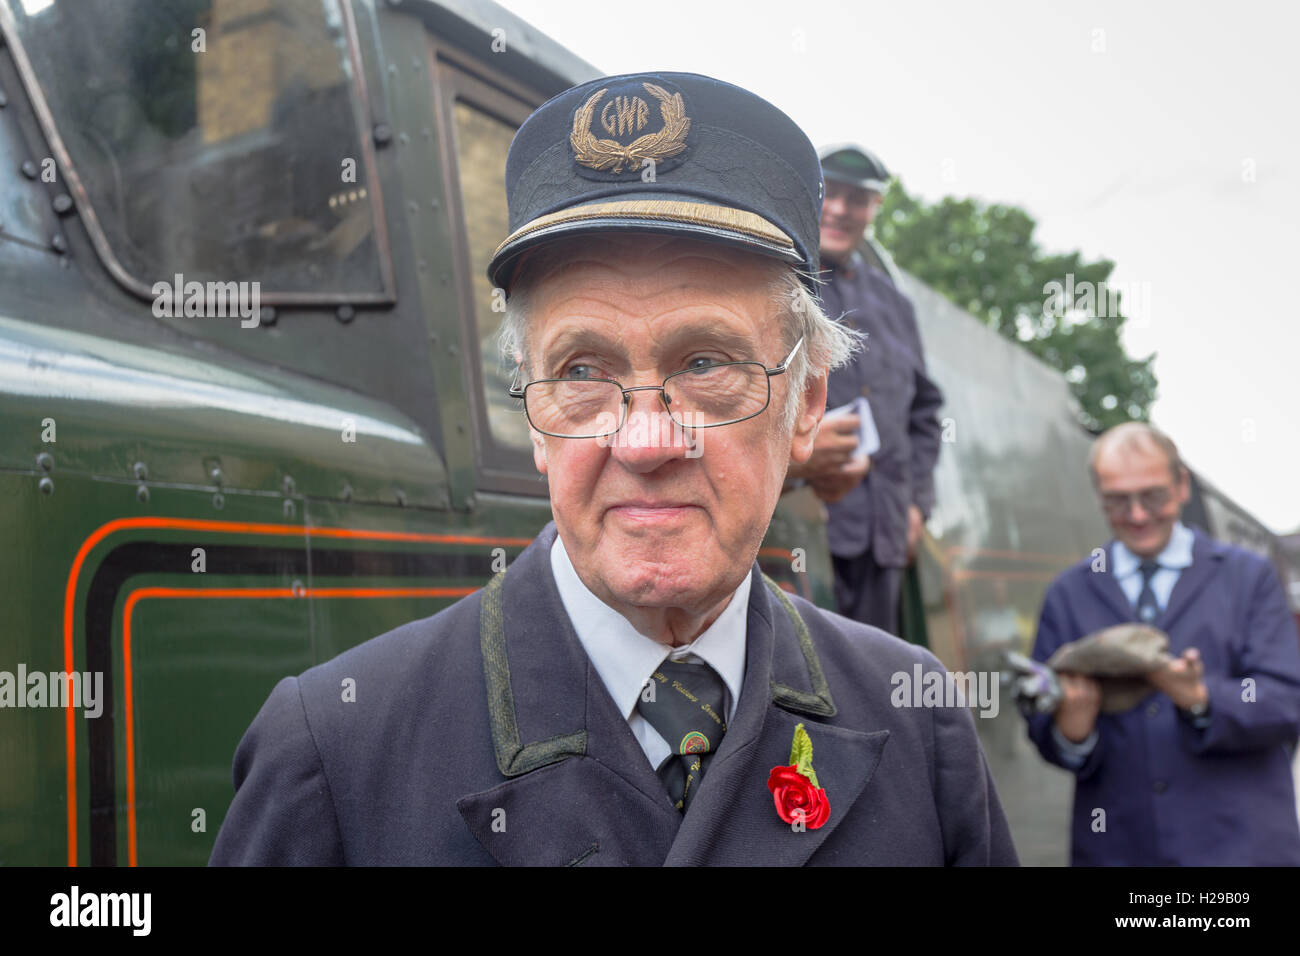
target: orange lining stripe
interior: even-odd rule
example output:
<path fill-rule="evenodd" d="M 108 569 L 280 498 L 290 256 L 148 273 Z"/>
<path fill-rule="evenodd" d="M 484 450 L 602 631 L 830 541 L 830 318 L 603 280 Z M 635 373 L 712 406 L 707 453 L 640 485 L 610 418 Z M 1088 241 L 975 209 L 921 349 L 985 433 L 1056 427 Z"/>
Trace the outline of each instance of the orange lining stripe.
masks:
<path fill-rule="evenodd" d="M 121 530 L 150 528 L 197 531 L 230 534 L 301 535 L 309 539 L 314 537 L 364 540 L 464 544 L 490 544 L 526 547 L 534 539 L 382 531 L 342 528 L 315 528 L 299 525 L 221 521 L 206 519 L 182 519 L 144 516 L 116 519 L 103 524 L 84 540 L 71 565 L 65 590 L 64 613 L 64 672 L 71 673 L 74 668 L 73 618 L 77 585 L 82 567 L 91 550 L 109 535 Z M 67 806 L 68 867 L 77 867 L 77 829 L 75 711 L 70 702 L 65 709 L 65 759 L 67 771 L 66 802 Z"/>
<path fill-rule="evenodd" d="M 296 590 L 289 588 L 227 588 L 221 589 L 146 587 L 134 591 L 128 596 L 123 613 L 123 678 L 125 701 L 128 832 L 128 866 L 138 866 L 134 757 L 133 696 L 133 677 L 131 651 L 131 621 L 135 606 L 139 601 L 150 598 L 188 599 L 193 598 L 234 598 L 249 599 L 272 598 L 337 598 L 462 597 L 474 593 L 478 588 L 460 587 L 422 588 L 320 588 Z"/>

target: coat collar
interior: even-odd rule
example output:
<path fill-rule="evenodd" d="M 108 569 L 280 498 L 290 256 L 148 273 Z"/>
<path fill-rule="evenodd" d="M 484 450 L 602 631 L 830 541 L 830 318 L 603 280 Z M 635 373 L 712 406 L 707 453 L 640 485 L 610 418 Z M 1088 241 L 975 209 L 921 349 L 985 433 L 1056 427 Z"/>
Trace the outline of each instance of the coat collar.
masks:
<path fill-rule="evenodd" d="M 1165 609 L 1156 623 L 1161 630 L 1168 631 L 1193 603 L 1195 599 L 1218 570 L 1226 553 L 1226 546 L 1212 539 L 1193 527 L 1192 564 L 1182 569 Z M 1135 613 L 1117 580 L 1112 560 L 1103 573 L 1090 573 L 1086 576 L 1094 592 L 1122 621 L 1136 621 Z M 1113 539 L 1107 546 L 1107 554 L 1113 556 L 1115 543 Z"/>
<path fill-rule="evenodd" d="M 748 609 L 745 683 L 736 712 L 689 811 L 684 817 L 671 807 L 666 792 L 584 652 L 565 613 L 550 568 L 549 549 L 556 533 L 553 523 L 483 591 L 480 636 L 497 765 L 506 781 L 488 790 L 465 795 L 457 804 L 468 829 L 498 862 L 509 865 L 612 864 L 802 864 L 825 841 L 866 786 L 880 758 L 889 732 L 868 733 L 814 722 L 835 715 L 835 704 L 807 627 L 782 592 L 754 567 Z M 812 737 L 819 779 L 831 803 L 831 818 L 821 829 L 795 832 L 778 818 L 766 781 L 772 767 L 787 764 L 795 727 L 802 719 Z"/>

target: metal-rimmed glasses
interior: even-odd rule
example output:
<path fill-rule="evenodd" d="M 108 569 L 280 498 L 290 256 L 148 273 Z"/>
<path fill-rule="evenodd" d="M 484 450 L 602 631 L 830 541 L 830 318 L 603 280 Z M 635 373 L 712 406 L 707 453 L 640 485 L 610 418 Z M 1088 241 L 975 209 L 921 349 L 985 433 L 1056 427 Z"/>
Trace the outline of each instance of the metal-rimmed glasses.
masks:
<path fill-rule="evenodd" d="M 625 424 L 633 391 L 658 391 L 672 422 L 683 428 L 709 428 L 737 423 L 759 415 L 770 405 L 771 377 L 785 373 L 805 340 L 801 337 L 784 361 L 772 369 L 754 361 L 717 363 L 672 373 L 659 385 L 626 387 L 613 379 L 543 379 L 519 386 L 518 379 L 507 389 L 510 396 L 524 399 L 524 409 L 530 425 L 541 434 L 559 438 L 603 438 L 617 433 Z"/>
<path fill-rule="evenodd" d="M 1173 489 L 1166 487 L 1156 487 L 1132 493 L 1102 493 L 1101 498 L 1102 507 L 1106 514 L 1115 518 L 1123 518 L 1130 514 L 1135 500 L 1146 514 L 1157 514 L 1167 506 L 1173 497 Z"/>

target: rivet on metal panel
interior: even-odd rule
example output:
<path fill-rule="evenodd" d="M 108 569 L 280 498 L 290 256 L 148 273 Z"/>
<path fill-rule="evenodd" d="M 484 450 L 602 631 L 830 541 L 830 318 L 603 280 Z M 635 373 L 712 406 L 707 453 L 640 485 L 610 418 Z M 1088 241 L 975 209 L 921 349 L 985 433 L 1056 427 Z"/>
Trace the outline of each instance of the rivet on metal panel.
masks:
<path fill-rule="evenodd" d="M 65 254 L 68 248 L 66 238 L 60 233 L 54 233 L 50 240 L 50 245 L 53 250 L 60 254 Z"/>
<path fill-rule="evenodd" d="M 260 324 L 265 325 L 274 325 L 278 318 L 277 310 L 271 306 L 262 306 L 260 313 Z"/>
<path fill-rule="evenodd" d="M 52 202 L 52 207 L 57 214 L 62 215 L 70 212 L 73 208 L 73 200 L 67 193 L 57 195 Z"/>
<path fill-rule="evenodd" d="M 355 310 L 351 305 L 343 304 L 338 307 L 336 311 L 336 316 L 339 321 L 345 324 L 351 322 L 355 315 Z"/>
<path fill-rule="evenodd" d="M 147 479 L 148 475 L 148 470 L 146 464 L 138 461 L 133 464 L 133 475 L 139 480 L 143 481 Z"/>
<path fill-rule="evenodd" d="M 409 135 L 405 132 L 400 132 L 398 138 L 400 145 L 408 145 L 410 141 Z"/>
<path fill-rule="evenodd" d="M 397 504 L 401 507 L 406 507 L 407 503 L 407 498 L 405 492 L 400 488 L 395 491 L 395 497 Z"/>
<path fill-rule="evenodd" d="M 137 486 L 136 496 L 138 501 L 142 503 L 147 503 L 150 498 L 150 492 L 147 486 L 142 483 Z"/>
<path fill-rule="evenodd" d="M 392 131 L 390 126 L 385 123 L 378 123 L 373 127 L 372 134 L 375 143 L 379 146 L 385 146 L 392 140 Z"/>
<path fill-rule="evenodd" d="M 43 471 L 48 472 L 52 470 L 54 463 L 52 456 L 48 452 L 43 452 L 37 455 L 36 460 L 37 466 Z"/>
<path fill-rule="evenodd" d="M 458 355 L 458 347 L 454 344 L 450 344 L 448 347 L 448 354 L 454 357 Z"/>
<path fill-rule="evenodd" d="M 51 478 L 47 477 L 42 477 L 38 483 L 39 489 L 44 495 L 52 495 L 54 488 L 54 484 Z"/>
<path fill-rule="evenodd" d="M 295 488 L 295 483 L 293 478 L 289 475 L 285 475 L 282 481 L 283 494 L 290 495 L 294 494 Z"/>
<path fill-rule="evenodd" d="M 213 466 L 209 472 L 209 476 L 213 484 L 219 486 L 223 484 L 224 480 L 224 475 L 222 469 L 218 466 Z"/>
<path fill-rule="evenodd" d="M 31 160 L 25 160 L 20 167 L 22 174 L 29 179 L 36 179 L 39 171 L 37 165 Z"/>
<path fill-rule="evenodd" d="M 283 513 L 286 518 L 292 519 L 295 514 L 295 502 L 289 499 L 286 499 L 283 504 Z"/>
<path fill-rule="evenodd" d="M 212 504 L 215 510 L 223 510 L 225 502 L 224 495 L 218 492 L 213 495 Z"/>

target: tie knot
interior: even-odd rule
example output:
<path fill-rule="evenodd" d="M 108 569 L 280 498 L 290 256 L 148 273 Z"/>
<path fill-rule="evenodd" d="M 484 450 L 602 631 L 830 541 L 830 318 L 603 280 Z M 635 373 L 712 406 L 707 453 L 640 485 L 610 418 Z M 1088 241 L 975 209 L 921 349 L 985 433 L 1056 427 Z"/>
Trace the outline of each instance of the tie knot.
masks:
<path fill-rule="evenodd" d="M 725 685 L 720 676 L 707 664 L 665 660 L 656 668 L 637 702 L 637 710 L 664 739 L 676 754 L 707 753 L 716 751 L 725 730 Z"/>
<path fill-rule="evenodd" d="M 1160 565 L 1155 561 L 1147 560 L 1140 563 L 1139 568 L 1143 577 L 1144 581 L 1149 581 L 1160 568 Z"/>

